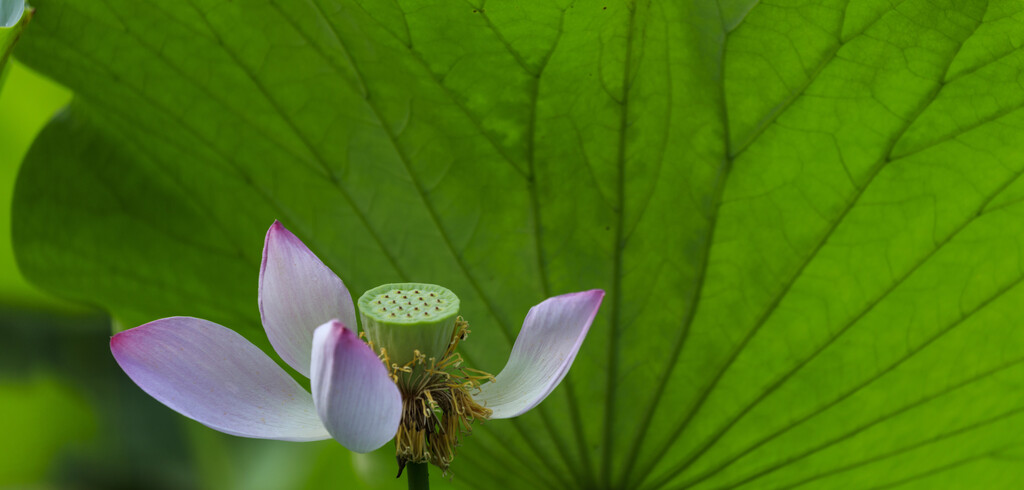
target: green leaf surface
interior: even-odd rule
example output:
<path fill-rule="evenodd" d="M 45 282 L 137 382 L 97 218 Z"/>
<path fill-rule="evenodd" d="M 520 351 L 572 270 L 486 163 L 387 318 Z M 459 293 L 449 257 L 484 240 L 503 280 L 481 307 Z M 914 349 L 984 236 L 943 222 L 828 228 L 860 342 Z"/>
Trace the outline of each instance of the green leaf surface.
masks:
<path fill-rule="evenodd" d="M 17 269 L 10 235 L 11 221 L 11 207 L 17 173 L 22 161 L 35 137 L 57 111 L 66 105 L 71 99 L 70 91 L 37 74 L 12 59 L 8 67 L 6 82 L 0 90 L 0 294 L 1 302 L 7 305 L 42 305 L 67 311 L 79 311 L 80 307 L 68 302 L 60 302 L 29 284 Z"/>
<path fill-rule="evenodd" d="M 472 367 L 500 371 L 528 307 L 551 295 L 598 287 L 609 293 L 568 379 L 538 409 L 516 420 L 488 422 L 464 441 L 454 466 L 455 484 L 471 487 L 763 488 L 970 487 L 1009 488 L 1024 475 L 1024 379 L 1022 205 L 1024 6 L 1017 1 L 886 0 L 606 2 L 529 0 L 483 4 L 422 0 L 108 0 L 97 2 L 45 0 L 18 57 L 76 91 L 76 103 L 40 135 L 23 166 L 16 190 L 13 231 L 20 264 L 28 277 L 57 294 L 108 307 L 126 327 L 171 314 L 200 316 L 230 326 L 269 350 L 255 304 L 262 235 L 279 218 L 335 270 L 355 294 L 385 282 L 420 281 L 442 284 L 459 294 L 473 333 L 464 353 Z"/>

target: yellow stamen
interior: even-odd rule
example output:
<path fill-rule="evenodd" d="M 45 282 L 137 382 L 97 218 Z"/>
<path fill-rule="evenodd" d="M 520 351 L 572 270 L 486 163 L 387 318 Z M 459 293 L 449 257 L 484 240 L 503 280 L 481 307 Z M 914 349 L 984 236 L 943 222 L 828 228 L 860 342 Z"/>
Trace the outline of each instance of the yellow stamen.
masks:
<path fill-rule="evenodd" d="M 462 366 L 463 360 L 455 350 L 459 343 L 467 339 L 469 332 L 468 324 L 460 316 L 456 321 L 449 345 L 440 361 L 424 356 L 419 350 L 415 351 L 413 360 L 401 366 L 391 363 L 385 349 L 380 348 L 380 357 L 389 370 L 389 374 L 399 387 L 403 396 L 403 417 L 395 437 L 396 455 L 401 469 L 405 464 L 429 462 L 446 472 L 455 455 L 455 448 L 459 442 L 459 435 L 471 433 L 471 424 L 477 420 L 485 420 L 492 414 L 491 410 L 483 407 L 473 400 L 469 390 L 479 389 L 482 381 L 495 379 L 491 374 Z"/>

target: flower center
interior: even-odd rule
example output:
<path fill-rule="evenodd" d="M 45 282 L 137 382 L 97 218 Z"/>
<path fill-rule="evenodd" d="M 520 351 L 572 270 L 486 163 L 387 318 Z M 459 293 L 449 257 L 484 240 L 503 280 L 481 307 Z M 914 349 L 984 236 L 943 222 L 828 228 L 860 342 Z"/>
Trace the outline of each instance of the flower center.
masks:
<path fill-rule="evenodd" d="M 390 361 L 386 348 L 379 349 L 380 357 L 387 367 L 392 378 L 399 387 L 403 398 L 403 416 L 395 437 L 397 458 L 399 465 L 399 476 L 407 463 L 431 463 L 446 472 L 455 455 L 454 448 L 458 445 L 460 434 L 470 434 L 472 424 L 476 419 L 486 420 L 493 412 L 476 403 L 471 396 L 471 390 L 478 390 L 482 381 L 495 379 L 491 374 L 463 366 L 463 360 L 455 350 L 460 342 L 466 340 L 470 331 L 467 322 L 458 316 L 447 348 L 440 360 L 434 357 L 428 358 L 417 350 L 413 360 L 401 365 Z M 371 340 L 370 347 L 375 348 Z"/>
<path fill-rule="evenodd" d="M 395 439 L 400 474 L 407 463 L 430 463 L 446 471 L 454 456 L 454 449 L 458 444 L 460 435 L 471 433 L 471 423 L 478 419 L 485 420 L 492 414 L 492 410 L 483 407 L 472 399 L 473 390 L 478 390 L 482 381 L 495 379 L 491 374 L 464 367 L 462 358 L 456 351 L 458 344 L 467 339 L 470 332 L 468 323 L 458 316 L 459 298 L 446 288 L 430 284 L 402 283 L 379 286 L 363 294 L 358 302 L 363 325 L 363 336 L 385 364 L 391 377 L 399 388 L 403 399 L 403 414 Z"/>

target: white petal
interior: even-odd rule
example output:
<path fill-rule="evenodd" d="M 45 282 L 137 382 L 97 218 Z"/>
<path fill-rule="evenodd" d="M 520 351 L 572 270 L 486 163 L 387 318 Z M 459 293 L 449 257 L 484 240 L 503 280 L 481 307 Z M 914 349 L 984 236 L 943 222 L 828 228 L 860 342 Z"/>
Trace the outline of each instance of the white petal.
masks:
<path fill-rule="evenodd" d="M 311 385 L 315 405 L 323 423 L 334 438 L 351 451 L 363 453 L 377 449 L 392 439 L 396 433 L 402 416 L 402 397 L 397 387 L 388 374 L 386 367 L 369 346 L 339 321 L 330 321 L 315 330 L 313 342 Z"/>
<path fill-rule="evenodd" d="M 531 309 L 517 338 L 508 362 L 493 382 L 485 383 L 474 399 L 479 403 L 493 411 L 491 418 L 496 419 L 515 417 L 533 408 L 551 393 L 568 372 L 596 314 L 604 295 L 603 290 L 591 290 L 549 298 Z"/>
<path fill-rule="evenodd" d="M 294 235 L 275 220 L 266 236 L 259 285 L 259 305 L 263 324 L 272 345 L 285 362 L 309 378 L 310 354 L 314 329 L 332 319 L 338 319 L 354 332 L 357 327 L 355 311 L 349 292 L 341 280 L 328 268 Z"/>
<path fill-rule="evenodd" d="M 111 338 L 111 350 L 117 362 L 133 381 L 147 393 L 172 409 L 213 429 L 237 436 L 295 441 L 307 441 L 327 439 L 329 435 L 317 416 L 311 396 L 265 353 L 236 332 L 206 320 L 187 317 L 175 317 L 158 320 L 120 333 Z"/>

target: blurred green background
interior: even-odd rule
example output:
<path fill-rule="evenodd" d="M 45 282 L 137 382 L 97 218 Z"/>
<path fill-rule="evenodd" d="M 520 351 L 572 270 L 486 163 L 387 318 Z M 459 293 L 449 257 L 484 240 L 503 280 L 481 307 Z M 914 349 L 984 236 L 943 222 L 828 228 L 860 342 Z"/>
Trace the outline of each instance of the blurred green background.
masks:
<path fill-rule="evenodd" d="M 354 455 L 333 441 L 298 443 L 247 440 L 225 436 L 178 415 L 148 397 L 124 376 L 109 353 L 110 320 L 103 312 L 62 301 L 32 287 L 19 273 L 10 243 L 10 208 L 18 167 L 36 134 L 72 97 L 68 90 L 12 61 L 0 94 L 0 207 L 0 331 L 4 336 L 0 361 L 0 419 L 3 423 L 0 489 L 24 489 L 161 489 L 405 488 L 405 481 L 394 479 L 393 447 L 387 446 L 370 455 Z M 435 487 L 446 487 L 439 475 L 433 478 Z"/>

